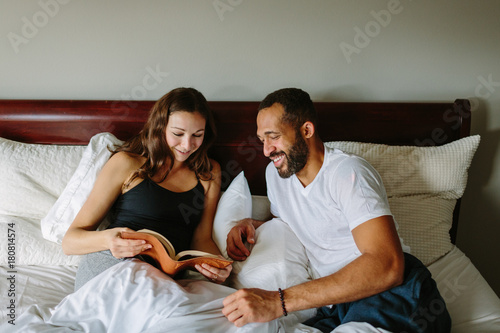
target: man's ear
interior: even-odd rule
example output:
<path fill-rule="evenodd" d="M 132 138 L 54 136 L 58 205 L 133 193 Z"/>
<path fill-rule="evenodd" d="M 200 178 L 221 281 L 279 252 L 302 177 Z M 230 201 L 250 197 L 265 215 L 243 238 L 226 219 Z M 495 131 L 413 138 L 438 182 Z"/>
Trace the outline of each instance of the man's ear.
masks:
<path fill-rule="evenodd" d="M 301 127 L 301 132 L 305 139 L 307 139 L 313 137 L 315 133 L 315 128 L 313 123 L 309 121 L 306 121 Z"/>

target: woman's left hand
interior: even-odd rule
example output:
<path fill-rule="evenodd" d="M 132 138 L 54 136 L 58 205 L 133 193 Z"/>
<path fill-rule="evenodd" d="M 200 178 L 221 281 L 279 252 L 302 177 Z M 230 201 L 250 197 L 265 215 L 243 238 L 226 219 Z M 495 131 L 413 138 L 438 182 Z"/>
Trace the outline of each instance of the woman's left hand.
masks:
<path fill-rule="evenodd" d="M 221 269 L 216 267 L 211 266 L 207 264 L 203 263 L 203 264 L 194 266 L 196 269 L 209 280 L 215 283 L 219 284 L 224 282 L 229 276 L 232 270 L 232 265 L 228 265 L 227 267 Z M 223 258 L 222 255 L 221 258 Z"/>

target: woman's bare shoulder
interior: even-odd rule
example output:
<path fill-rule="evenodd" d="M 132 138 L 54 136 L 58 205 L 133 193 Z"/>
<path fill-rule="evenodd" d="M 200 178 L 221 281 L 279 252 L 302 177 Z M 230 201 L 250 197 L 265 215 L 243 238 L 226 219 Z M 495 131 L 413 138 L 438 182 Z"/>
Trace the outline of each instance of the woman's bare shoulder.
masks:
<path fill-rule="evenodd" d="M 113 159 L 117 161 L 117 162 L 129 164 L 141 164 L 141 165 L 145 162 L 145 158 L 136 154 L 134 154 L 126 152 L 117 152 L 109 159 Z"/>
<path fill-rule="evenodd" d="M 220 175 L 221 171 L 221 168 L 220 163 L 213 159 L 209 159 L 212 166 L 212 170 L 211 171 L 213 174 Z"/>
<path fill-rule="evenodd" d="M 132 154 L 125 152 L 119 152 L 111 156 L 107 164 L 114 169 L 124 171 L 132 171 L 137 169 L 141 167 L 145 162 L 145 158 L 138 155 Z"/>
<path fill-rule="evenodd" d="M 204 179 L 200 178 L 200 180 L 205 190 L 205 194 L 209 193 L 209 191 L 213 193 L 214 191 L 218 194 L 220 192 L 221 176 L 221 168 L 220 164 L 216 161 L 210 158 L 210 162 L 212 167 L 208 178 Z"/>

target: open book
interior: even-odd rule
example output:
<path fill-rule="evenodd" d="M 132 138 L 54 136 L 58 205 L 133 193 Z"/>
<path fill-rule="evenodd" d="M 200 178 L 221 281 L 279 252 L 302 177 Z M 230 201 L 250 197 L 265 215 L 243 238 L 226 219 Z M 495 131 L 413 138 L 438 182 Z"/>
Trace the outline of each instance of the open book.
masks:
<path fill-rule="evenodd" d="M 155 260 L 161 270 L 168 274 L 173 276 L 180 271 L 188 268 L 193 267 L 197 264 L 205 263 L 218 268 L 223 268 L 232 263 L 232 260 L 224 259 L 216 255 L 201 251 L 195 250 L 187 250 L 176 254 L 174 247 L 169 240 L 162 235 L 154 231 L 147 229 L 142 229 L 134 233 L 130 232 L 122 232 L 122 238 L 129 239 L 141 239 L 152 245 L 151 248 L 140 253 L 140 255 L 149 256 Z"/>

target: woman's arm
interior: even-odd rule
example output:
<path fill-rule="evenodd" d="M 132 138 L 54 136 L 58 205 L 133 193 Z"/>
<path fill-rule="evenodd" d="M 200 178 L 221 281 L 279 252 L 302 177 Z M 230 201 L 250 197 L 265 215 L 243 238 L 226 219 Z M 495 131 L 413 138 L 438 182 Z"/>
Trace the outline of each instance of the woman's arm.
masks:
<path fill-rule="evenodd" d="M 133 256 L 139 253 L 144 247 L 148 246 L 144 241 L 138 240 L 125 240 L 120 237 L 122 231 L 133 231 L 127 228 L 116 228 L 100 231 L 95 231 L 110 209 L 115 201 L 122 192 L 123 185 L 140 163 L 138 159 L 125 153 L 117 153 L 110 158 L 101 171 L 88 198 L 66 233 L 62 241 L 63 250 L 67 255 L 83 254 L 110 249 L 115 257 L 119 258 Z"/>
<path fill-rule="evenodd" d="M 192 248 L 211 253 L 220 255 L 220 251 L 213 240 L 212 235 L 213 223 L 220 195 L 221 181 L 221 174 L 220 165 L 216 162 L 211 160 L 213 167 L 212 173 L 213 177 L 212 179 L 204 184 L 205 192 L 205 200 L 203 213 L 199 224 L 195 230 L 191 244 Z M 228 278 L 232 270 L 232 264 L 223 269 L 216 268 L 206 264 L 200 265 L 196 265 L 196 269 L 207 278 L 216 283 L 222 283 Z"/>
<path fill-rule="evenodd" d="M 200 222 L 194 232 L 192 241 L 191 242 L 191 248 L 215 254 L 220 254 L 220 251 L 213 240 L 212 236 L 213 222 L 214 220 L 218 202 L 220 197 L 221 183 L 221 169 L 219 163 L 213 160 L 210 160 L 213 166 L 212 173 L 212 179 L 208 181 L 202 181 L 205 190 L 204 207 Z"/>

